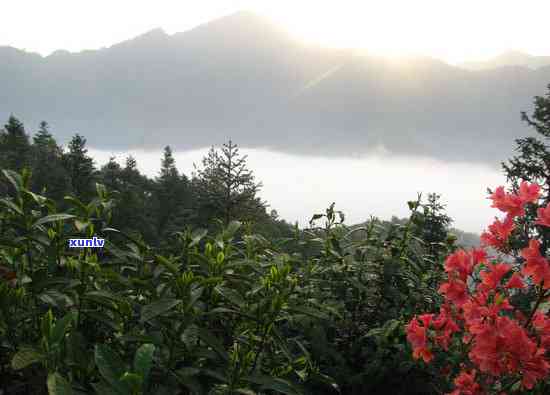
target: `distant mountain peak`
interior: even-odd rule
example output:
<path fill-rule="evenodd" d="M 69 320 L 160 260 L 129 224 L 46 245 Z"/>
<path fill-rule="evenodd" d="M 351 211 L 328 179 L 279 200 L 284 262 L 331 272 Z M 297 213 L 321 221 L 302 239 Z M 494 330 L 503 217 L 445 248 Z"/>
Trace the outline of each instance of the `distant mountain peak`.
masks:
<path fill-rule="evenodd" d="M 159 27 L 152 29 L 136 37 L 137 39 L 142 38 L 140 39 L 155 37 L 165 37 L 169 35 L 161 28 Z"/>
<path fill-rule="evenodd" d="M 550 56 L 536 56 L 517 50 L 510 49 L 496 56 L 485 61 L 476 61 L 464 62 L 458 66 L 471 70 L 484 70 L 510 66 L 521 67 L 526 67 L 532 69 L 536 69 L 550 65 Z"/>
<path fill-rule="evenodd" d="M 270 19 L 261 15 L 246 11 L 239 11 L 202 24 L 188 31 L 177 33 L 173 37 L 188 39 L 193 38 L 202 41 L 224 42 L 226 45 L 232 42 L 243 46 L 253 41 L 271 40 L 293 41 L 287 31 Z"/>
<path fill-rule="evenodd" d="M 130 41 L 131 42 L 154 42 L 156 41 L 165 39 L 170 37 L 162 28 L 158 27 L 139 35 L 134 38 L 127 41 L 126 42 Z"/>
<path fill-rule="evenodd" d="M 46 57 L 51 58 L 59 58 L 69 56 L 71 55 L 71 52 L 67 50 L 63 49 L 60 49 L 56 50 Z"/>
<path fill-rule="evenodd" d="M 172 37 L 166 33 L 163 29 L 159 27 L 148 31 L 133 38 L 114 45 L 110 47 L 110 49 L 131 48 L 148 48 L 153 49 L 163 47 L 162 43 L 163 44 L 169 40 Z"/>
<path fill-rule="evenodd" d="M 276 30 L 283 31 L 280 27 L 267 17 L 248 11 L 240 11 L 215 19 L 201 26 L 213 26 L 220 25 L 228 27 L 233 26 L 240 26 L 259 27 L 275 29 Z"/>

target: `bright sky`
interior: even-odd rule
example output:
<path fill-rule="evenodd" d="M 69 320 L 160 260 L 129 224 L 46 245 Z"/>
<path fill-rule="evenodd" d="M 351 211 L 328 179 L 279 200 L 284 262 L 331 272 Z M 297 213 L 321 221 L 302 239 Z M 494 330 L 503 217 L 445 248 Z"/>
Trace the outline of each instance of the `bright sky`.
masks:
<path fill-rule="evenodd" d="M 136 36 L 157 27 L 161 27 L 169 34 L 187 30 L 215 18 L 242 10 L 249 10 L 271 18 L 287 28 L 300 39 L 328 46 L 363 48 L 386 55 L 426 54 L 451 62 L 484 59 L 509 49 L 517 49 L 536 55 L 550 55 L 550 41 L 547 34 L 547 21 L 550 14 L 550 0 L 361 0 L 357 1 L 289 0 L 113 0 L 1 0 L 0 45 L 8 45 L 47 55 L 57 49 L 74 51 L 104 47 Z"/>

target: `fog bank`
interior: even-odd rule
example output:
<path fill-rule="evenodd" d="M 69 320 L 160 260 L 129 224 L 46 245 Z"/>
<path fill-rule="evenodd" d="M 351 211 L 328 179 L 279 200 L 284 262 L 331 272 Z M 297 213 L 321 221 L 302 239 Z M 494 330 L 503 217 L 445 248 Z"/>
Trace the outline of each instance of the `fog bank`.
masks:
<path fill-rule="evenodd" d="M 332 202 L 336 202 L 336 207 L 346 213 L 346 223 L 351 224 L 361 222 L 373 215 L 387 220 L 393 215 L 403 217 L 408 215 L 407 201 L 415 199 L 418 192 L 424 193 L 435 192 L 441 194 L 449 215 L 453 218 L 455 227 L 471 232 L 480 233 L 498 212 L 490 207 L 490 203 L 487 199 L 486 189 L 501 185 L 505 182 L 505 176 L 499 171 L 484 164 L 450 163 L 428 158 L 397 156 L 382 151 L 365 156 L 346 159 L 308 156 L 296 156 L 267 150 L 241 148 L 240 153 L 248 155 L 248 164 L 263 185 L 261 195 L 282 218 L 305 225 L 314 213 L 321 212 Z M 122 165 L 128 153 L 135 157 L 140 171 L 150 177 L 158 176 L 162 152 L 141 151 L 115 152 L 91 149 L 90 153 L 98 165 L 104 165 L 112 155 Z M 178 169 L 189 177 L 193 171 L 193 163 L 199 165 L 207 149 L 174 153 Z"/>

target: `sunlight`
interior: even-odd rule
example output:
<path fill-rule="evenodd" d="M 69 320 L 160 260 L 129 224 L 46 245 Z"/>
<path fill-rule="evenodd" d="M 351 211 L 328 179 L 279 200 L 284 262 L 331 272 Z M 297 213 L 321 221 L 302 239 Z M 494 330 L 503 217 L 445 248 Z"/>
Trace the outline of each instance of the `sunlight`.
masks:
<path fill-rule="evenodd" d="M 308 43 L 327 47 L 354 48 L 385 56 L 399 56 L 421 54 L 441 59 L 452 63 L 489 58 L 509 49 L 521 50 L 537 56 L 550 52 L 550 45 L 545 35 L 546 18 L 550 11 L 550 2 L 537 0 L 509 1 L 486 0 L 482 2 L 473 0 L 451 1 L 422 0 L 414 1 L 406 0 L 364 1 L 342 0 L 337 2 L 274 0 L 235 0 L 230 2 L 218 0 L 206 0 L 199 2 L 163 0 L 138 2 L 127 0 L 116 1 L 102 0 L 80 5 L 68 0 L 55 0 L 48 2 L 37 2 L 33 0 L 20 0 L 0 8 L 8 17 L 0 27 L 0 45 L 11 45 L 46 55 L 58 49 L 74 51 L 104 47 L 135 37 L 159 26 L 170 34 L 187 31 L 203 23 L 244 10 L 262 15 L 278 23 L 293 36 Z M 26 28 L 29 24 L 44 33 L 37 35 Z M 101 30 L 96 27 L 101 19 Z M 82 18 L 84 12 L 88 17 Z"/>
<path fill-rule="evenodd" d="M 523 4 L 490 0 L 483 2 L 468 0 L 458 2 L 429 0 L 412 1 L 389 0 L 383 2 L 379 1 L 299 2 L 279 1 L 276 6 L 261 1 L 255 2 L 251 9 L 274 19 L 286 27 L 292 35 L 306 42 L 320 46 L 364 49 L 373 54 L 395 57 L 422 55 L 432 56 L 452 63 L 467 60 L 481 60 L 512 48 L 519 48 L 534 53 L 548 51 L 548 44 L 538 41 L 533 33 L 542 21 L 539 13 L 526 19 L 520 16 L 529 9 L 528 1 Z M 550 9 L 550 5 L 537 2 L 536 7 Z M 495 11 L 496 6 L 500 12 L 496 16 Z"/>

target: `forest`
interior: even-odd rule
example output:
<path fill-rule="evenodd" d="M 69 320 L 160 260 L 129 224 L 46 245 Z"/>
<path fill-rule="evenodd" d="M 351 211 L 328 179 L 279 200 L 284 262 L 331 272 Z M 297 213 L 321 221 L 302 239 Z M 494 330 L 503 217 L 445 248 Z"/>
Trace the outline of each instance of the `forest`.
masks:
<path fill-rule="evenodd" d="M 550 283 L 550 264 L 547 259 L 550 236 L 550 97 L 550 84 L 546 95 L 534 98 L 534 111 L 521 117 L 538 135 L 516 139 L 516 154 L 502 163 L 508 186 L 487 186 L 492 207 L 506 215 L 488 226 L 478 245 L 450 226 L 452 222 L 436 192 L 407 201 L 409 218 L 375 219 L 349 225 L 335 203 L 328 202 L 325 212 L 313 213 L 307 228 L 286 222 L 259 197 L 262 185 L 247 164 L 247 158 L 232 141 L 210 151 L 189 175 L 178 171 L 171 148 L 165 147 L 159 174 L 154 180 L 141 174 L 130 155 L 122 167 L 113 159 L 98 169 L 86 150 L 86 137 L 76 134 L 64 149 L 57 142 L 45 121 L 30 139 L 21 120 L 11 115 L 0 134 L 0 394 L 99 394 L 104 395 L 219 394 L 550 394 L 550 319 L 547 314 Z M 105 238 L 104 248 L 69 248 L 70 238 Z"/>

